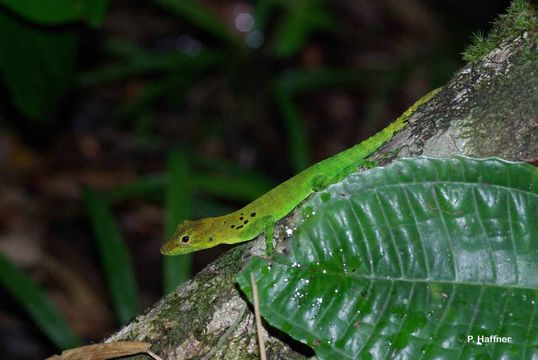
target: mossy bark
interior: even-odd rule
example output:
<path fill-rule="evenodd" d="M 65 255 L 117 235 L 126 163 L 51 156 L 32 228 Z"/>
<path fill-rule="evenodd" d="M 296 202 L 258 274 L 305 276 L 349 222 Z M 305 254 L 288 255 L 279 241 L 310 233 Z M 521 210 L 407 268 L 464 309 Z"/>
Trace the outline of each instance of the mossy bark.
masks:
<path fill-rule="evenodd" d="M 373 159 L 386 163 L 403 156 L 464 154 L 479 157 L 496 156 L 512 160 L 535 161 L 538 157 L 538 33 L 531 28 L 514 36 L 501 42 L 499 46 L 485 56 L 462 68 L 437 96 L 411 116 L 408 126 L 374 155 Z M 235 276 L 252 255 L 263 255 L 264 242 L 261 238 L 234 248 L 211 264 L 192 279 L 178 288 L 116 333 L 109 337 L 106 341 L 131 340 L 147 341 L 153 344 L 152 351 L 167 359 L 259 359 L 252 308 L 245 300 L 234 281 Z M 271 328 L 264 334 L 269 359 L 301 359 L 314 355 L 307 348 Z M 284 225 L 294 221 L 293 214 L 282 221 L 275 234 L 280 244 L 286 243 Z"/>

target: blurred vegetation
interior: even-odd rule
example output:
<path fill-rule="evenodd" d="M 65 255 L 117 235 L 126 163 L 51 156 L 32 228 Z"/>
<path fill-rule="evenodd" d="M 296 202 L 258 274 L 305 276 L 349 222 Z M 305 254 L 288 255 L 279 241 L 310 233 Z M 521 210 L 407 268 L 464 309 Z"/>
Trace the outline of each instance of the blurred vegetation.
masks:
<path fill-rule="evenodd" d="M 100 25 L 105 14 L 106 0 L 91 1 L 69 0 L 56 1 L 52 0 L 36 1 L 22 0 L 1 0 L 4 8 L 0 8 L 0 72 L 13 102 L 21 113 L 35 120 L 51 120 L 55 111 L 61 104 L 70 89 L 75 70 L 79 37 L 76 31 L 67 25 L 81 20 L 94 27 Z"/>
<path fill-rule="evenodd" d="M 187 154 L 185 152 L 176 150 L 169 153 L 167 166 L 168 180 L 166 190 L 166 212 L 167 216 L 165 222 L 165 235 L 167 239 L 172 236 L 178 223 L 182 220 L 189 219 L 193 216 L 191 208 L 192 179 L 190 171 L 190 166 Z M 177 285 L 189 279 L 192 271 L 191 267 L 192 259 L 191 253 L 186 255 L 171 257 L 167 257 L 163 259 L 164 268 L 163 271 L 163 287 L 164 293 L 168 293 L 174 290 Z"/>
<path fill-rule="evenodd" d="M 471 33 L 486 32 L 492 19 L 508 5 L 507 0 L 475 4 L 459 1 L 369 2 L 365 1 L 281 0 L 236 1 L 148 0 L 139 2 L 95 0 L 0 0 L 0 226 L 1 273 L 16 275 L 2 278 L 8 294 L 0 305 L 9 322 L 1 326 L 0 347 L 14 358 L 38 358 L 77 342 L 74 332 L 84 339 L 97 340 L 177 285 L 221 252 L 221 248 L 190 256 L 161 259 L 158 247 L 181 219 L 220 215 L 252 200 L 294 173 L 375 133 L 421 95 L 445 82 L 461 64 L 461 53 Z M 481 55 L 490 44 L 467 51 L 469 61 Z M 58 303 L 67 320 L 51 307 L 51 302 Z M 34 346 L 24 350 L 20 344 L 30 339 Z M 33 321 L 21 316 L 24 307 Z"/>
<path fill-rule="evenodd" d="M 138 295 L 134 272 L 129 253 L 126 247 L 111 210 L 103 196 L 90 189 L 83 189 L 83 197 L 86 204 L 88 216 L 90 220 L 97 242 L 103 269 L 108 283 L 108 289 L 113 301 L 116 314 L 120 323 L 126 322 L 133 317 L 140 311 Z"/>

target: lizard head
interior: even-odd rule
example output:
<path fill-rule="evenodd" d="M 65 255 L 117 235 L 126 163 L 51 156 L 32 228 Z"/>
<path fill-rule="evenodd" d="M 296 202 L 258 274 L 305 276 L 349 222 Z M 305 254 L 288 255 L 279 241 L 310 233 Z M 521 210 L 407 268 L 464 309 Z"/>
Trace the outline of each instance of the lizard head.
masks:
<path fill-rule="evenodd" d="M 207 248 L 214 246 L 212 243 L 214 241 L 214 237 L 211 232 L 212 226 L 208 223 L 210 219 L 200 219 L 202 220 L 190 221 L 183 221 L 178 225 L 174 234 L 169 240 L 165 242 L 161 248 L 161 254 L 166 255 L 177 255 L 184 254 Z"/>

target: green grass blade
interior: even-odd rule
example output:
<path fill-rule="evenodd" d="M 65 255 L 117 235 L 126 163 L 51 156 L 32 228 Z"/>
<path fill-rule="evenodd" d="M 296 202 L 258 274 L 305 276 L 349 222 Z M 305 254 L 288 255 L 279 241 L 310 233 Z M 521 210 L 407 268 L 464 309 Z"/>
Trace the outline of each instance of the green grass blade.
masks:
<path fill-rule="evenodd" d="M 165 9 L 187 20 L 199 28 L 226 44 L 235 47 L 238 43 L 237 41 L 227 26 L 223 22 L 197 2 L 190 0 L 152 0 L 152 2 Z"/>
<path fill-rule="evenodd" d="M 194 71 L 199 72 L 220 64 L 225 58 L 223 54 L 219 52 L 208 50 L 202 50 L 194 56 L 180 52 L 173 52 L 151 51 L 145 49 L 126 42 L 113 39 L 106 42 L 106 49 L 113 56 L 122 58 L 119 64 L 93 70 L 82 74 L 77 77 L 77 82 L 79 86 L 89 86 L 100 83 L 118 80 L 131 76 L 142 75 L 149 73 L 168 73 L 173 72 L 181 74 L 189 74 Z M 180 80 L 181 76 L 175 76 Z"/>
<path fill-rule="evenodd" d="M 273 53 L 278 57 L 289 57 L 297 55 L 314 33 L 319 32 L 323 32 L 334 29 L 336 24 L 330 15 L 330 11 L 326 8 L 327 2 L 320 0 L 296 0 L 292 1 L 284 2 L 285 11 L 278 28 L 273 48 Z"/>
<path fill-rule="evenodd" d="M 82 341 L 73 332 L 66 320 L 53 303 L 49 299 L 41 288 L 35 284 L 33 280 L 2 254 L 0 252 L 0 283 L 27 312 L 44 334 L 60 349 L 65 349 L 80 346 Z"/>
<path fill-rule="evenodd" d="M 136 315 L 140 309 L 138 296 L 138 292 L 134 270 L 128 249 L 125 244 L 119 229 L 115 221 L 114 216 L 107 202 L 101 194 L 86 187 L 83 191 L 83 196 L 87 209 L 87 213 L 93 229 L 96 238 L 101 260 L 109 290 L 119 323 L 125 323 Z"/>
<path fill-rule="evenodd" d="M 294 172 L 297 173 L 306 168 L 310 162 L 310 154 L 308 140 L 308 134 L 299 110 L 293 101 L 291 93 L 280 89 L 278 89 L 275 95 L 275 100 L 284 120 L 286 130 L 286 134 L 288 138 L 289 150 L 291 158 L 291 162 Z"/>
<path fill-rule="evenodd" d="M 166 213 L 165 232 L 166 238 L 170 237 L 174 232 L 180 220 L 190 219 L 192 215 L 191 204 L 191 194 L 190 169 L 187 155 L 183 151 L 175 150 L 170 153 L 168 159 L 168 182 L 166 192 Z M 164 270 L 163 291 L 166 294 L 172 291 L 181 283 L 189 279 L 192 274 L 192 254 L 175 256 L 164 256 Z"/>

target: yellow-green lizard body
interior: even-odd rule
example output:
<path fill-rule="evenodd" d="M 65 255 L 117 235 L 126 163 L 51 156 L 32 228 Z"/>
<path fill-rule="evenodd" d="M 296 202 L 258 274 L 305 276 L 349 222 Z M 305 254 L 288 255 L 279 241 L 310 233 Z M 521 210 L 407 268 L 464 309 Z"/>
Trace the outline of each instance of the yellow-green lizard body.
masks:
<path fill-rule="evenodd" d="M 356 170 L 365 159 L 393 137 L 396 132 L 402 129 L 410 115 L 420 106 L 430 100 L 441 89 L 436 89 L 421 98 L 397 119 L 385 128 L 373 136 L 354 146 L 327 159 L 317 163 L 277 186 L 241 209 L 227 215 L 202 219 L 193 221 L 184 221 L 179 224 L 173 236 L 161 247 L 161 253 L 165 255 L 175 255 L 184 254 L 208 248 L 224 243 L 232 244 L 251 240 L 264 232 L 269 252 L 271 248 L 273 231 L 276 222 L 288 214 L 312 193 L 340 180 Z"/>

